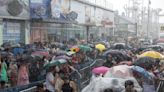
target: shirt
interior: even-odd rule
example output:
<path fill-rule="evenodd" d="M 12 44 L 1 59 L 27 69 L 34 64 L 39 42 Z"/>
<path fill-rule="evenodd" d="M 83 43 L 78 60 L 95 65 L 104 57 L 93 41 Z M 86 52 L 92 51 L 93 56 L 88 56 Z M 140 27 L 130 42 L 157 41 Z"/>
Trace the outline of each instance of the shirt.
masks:
<path fill-rule="evenodd" d="M 52 91 L 50 92 L 55 92 L 55 88 L 51 83 L 51 81 L 54 81 L 54 76 L 50 71 L 46 76 L 46 86 L 47 90 Z"/>

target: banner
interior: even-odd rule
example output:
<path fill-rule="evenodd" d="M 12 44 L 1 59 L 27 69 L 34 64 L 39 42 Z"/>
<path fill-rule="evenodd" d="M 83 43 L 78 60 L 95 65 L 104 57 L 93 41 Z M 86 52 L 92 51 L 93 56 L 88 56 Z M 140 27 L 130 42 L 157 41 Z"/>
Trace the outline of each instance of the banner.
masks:
<path fill-rule="evenodd" d="M 29 11 L 29 0 L 0 0 L 0 16 L 4 17 L 5 18 L 11 17 L 14 18 L 18 18 L 29 19 L 30 14 Z"/>
<path fill-rule="evenodd" d="M 50 6 L 49 8 L 51 0 L 30 0 L 30 6 L 31 14 L 31 18 L 36 19 L 41 19 L 39 18 L 46 19 L 50 18 L 51 13 L 50 10 Z"/>

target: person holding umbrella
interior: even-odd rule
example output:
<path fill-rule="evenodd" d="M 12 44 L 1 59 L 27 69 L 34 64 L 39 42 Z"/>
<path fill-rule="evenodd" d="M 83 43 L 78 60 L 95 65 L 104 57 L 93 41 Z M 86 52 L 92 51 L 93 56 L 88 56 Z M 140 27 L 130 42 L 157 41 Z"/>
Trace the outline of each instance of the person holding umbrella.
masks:
<path fill-rule="evenodd" d="M 49 66 L 48 73 L 46 75 L 46 90 L 49 92 L 55 92 L 55 87 L 56 81 L 59 75 L 57 73 L 55 76 L 53 75 L 55 71 L 55 69 L 52 65 L 50 68 Z"/>

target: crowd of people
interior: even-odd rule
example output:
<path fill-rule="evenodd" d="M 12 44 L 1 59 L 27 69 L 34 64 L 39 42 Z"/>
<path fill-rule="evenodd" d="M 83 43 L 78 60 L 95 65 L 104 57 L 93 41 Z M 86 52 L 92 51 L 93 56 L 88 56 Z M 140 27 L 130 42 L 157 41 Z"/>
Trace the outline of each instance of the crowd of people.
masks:
<path fill-rule="evenodd" d="M 133 74 L 140 85 L 144 90 L 144 92 L 156 92 L 157 85 L 159 84 L 159 80 L 163 75 L 164 66 L 162 62 L 161 64 L 161 59 L 157 58 L 144 57 L 143 59 L 137 56 L 146 51 L 135 48 L 127 48 L 123 50 L 114 50 L 109 46 L 108 46 L 103 42 L 92 43 L 90 44 L 82 41 L 77 43 L 69 43 L 69 44 L 65 42 L 61 43 L 43 43 L 39 42 L 32 44 L 27 45 L 19 44 L 14 46 L 8 45 L 2 45 L 0 52 L 0 88 L 2 89 L 19 86 L 27 85 L 36 81 L 45 80 L 45 83 L 40 83 L 42 84 L 37 85 L 37 89 L 36 92 L 77 92 L 79 91 L 77 82 L 72 74 L 75 72 L 79 73 L 79 70 L 91 64 L 94 60 L 99 59 L 105 60 L 100 66 L 105 66 L 111 68 L 120 65 L 124 65 L 133 66 L 133 65 L 141 67 L 147 71 L 152 78 L 151 80 L 144 78 L 139 74 L 135 72 Z M 134 87 L 134 82 L 130 80 L 126 80 L 124 84 L 125 89 L 121 91 L 117 91 L 111 88 L 107 88 L 102 91 L 105 92 L 137 92 Z M 67 62 L 60 64 L 54 64 L 54 60 L 59 61 L 65 59 Z M 95 44 L 102 44 L 106 48 L 97 48 Z M 163 52 L 158 52 L 161 53 Z M 63 62 L 65 61 L 60 61 Z"/>

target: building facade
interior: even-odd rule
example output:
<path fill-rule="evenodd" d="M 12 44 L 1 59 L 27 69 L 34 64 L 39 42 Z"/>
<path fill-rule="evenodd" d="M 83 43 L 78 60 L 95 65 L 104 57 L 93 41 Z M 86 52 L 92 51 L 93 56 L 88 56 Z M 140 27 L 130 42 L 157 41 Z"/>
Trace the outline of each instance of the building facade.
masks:
<path fill-rule="evenodd" d="M 40 42 L 49 41 L 60 41 L 68 40 L 72 38 L 77 39 L 82 39 L 87 40 L 92 39 L 96 39 L 102 36 L 108 36 L 112 35 L 113 30 L 114 18 L 114 13 L 112 10 L 112 5 L 109 3 L 104 6 L 101 4 L 99 5 L 96 0 L 90 0 L 92 1 L 86 0 L 0 0 L 0 44 L 4 43 L 5 42 L 11 42 L 16 43 L 20 42 L 28 44 L 30 43 L 37 42 L 42 41 Z M 104 0 L 100 3 L 104 3 L 108 0 Z"/>
<path fill-rule="evenodd" d="M 91 39 L 95 39 L 103 35 L 103 34 L 110 35 L 110 32 L 113 31 L 114 16 L 114 12 L 111 10 L 101 6 L 99 6 L 92 2 L 90 2 L 83 0 L 31 0 L 30 5 L 32 22 L 31 25 L 31 33 L 32 37 L 31 38 L 31 42 L 42 41 L 59 41 L 68 40 L 72 38 L 77 39 L 89 40 L 91 37 Z"/>
<path fill-rule="evenodd" d="M 7 42 L 17 43 L 20 42 L 25 43 L 29 43 L 29 40 L 27 39 L 29 36 L 30 29 L 29 28 L 29 23 L 30 15 L 29 10 L 30 12 L 29 5 L 29 0 L 0 0 L 0 44 Z"/>

